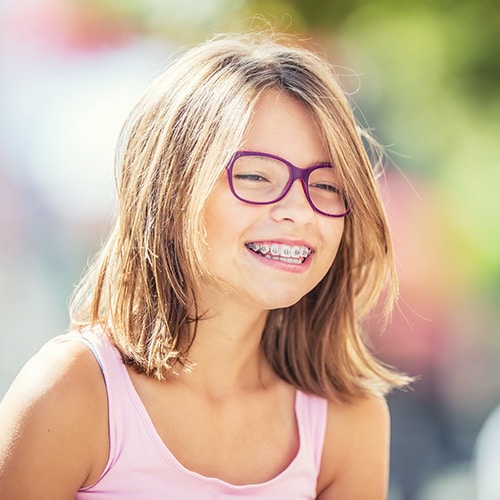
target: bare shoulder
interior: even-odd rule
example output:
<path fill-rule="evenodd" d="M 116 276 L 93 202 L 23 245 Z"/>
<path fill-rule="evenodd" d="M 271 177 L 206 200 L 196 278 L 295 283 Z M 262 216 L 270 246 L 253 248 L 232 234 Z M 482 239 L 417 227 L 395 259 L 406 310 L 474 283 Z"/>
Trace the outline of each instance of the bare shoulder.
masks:
<path fill-rule="evenodd" d="M 389 459 L 390 421 L 389 411 L 385 398 L 374 397 L 358 398 L 350 403 L 329 402 L 327 424 L 318 489 L 318 498 L 325 500 L 345 499 L 385 500 L 387 495 Z"/>
<path fill-rule="evenodd" d="M 107 401 L 105 388 L 99 367 L 93 355 L 85 345 L 77 340 L 47 344 L 24 366 L 0 404 L 0 497 L 19 499 L 49 498 L 54 499 L 73 498 L 79 487 L 95 474 L 103 453 L 101 440 L 90 438 L 104 436 L 104 443 L 107 443 Z"/>

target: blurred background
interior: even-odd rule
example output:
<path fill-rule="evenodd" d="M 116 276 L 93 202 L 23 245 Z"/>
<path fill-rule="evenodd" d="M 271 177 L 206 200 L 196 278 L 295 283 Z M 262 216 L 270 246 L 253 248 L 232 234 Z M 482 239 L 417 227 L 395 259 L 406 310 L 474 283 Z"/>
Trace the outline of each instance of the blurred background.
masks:
<path fill-rule="evenodd" d="M 391 161 L 381 183 L 393 232 L 401 284 L 401 306 L 383 336 L 373 328 L 374 347 L 382 359 L 419 378 L 410 391 L 397 391 L 388 398 L 392 413 L 392 456 L 390 500 L 469 500 L 477 497 L 476 464 L 478 435 L 491 412 L 500 402 L 500 50 L 500 7 L 495 0 L 178 0 L 0 0 L 0 397 L 4 394 L 19 369 L 46 340 L 67 330 L 67 301 L 87 262 L 100 245 L 112 219 L 114 202 L 113 149 L 121 124 L 146 85 L 177 49 L 197 43 L 221 31 L 237 31 L 269 22 L 278 30 L 299 34 L 324 51 L 335 66 L 359 118 L 387 148 Z"/>

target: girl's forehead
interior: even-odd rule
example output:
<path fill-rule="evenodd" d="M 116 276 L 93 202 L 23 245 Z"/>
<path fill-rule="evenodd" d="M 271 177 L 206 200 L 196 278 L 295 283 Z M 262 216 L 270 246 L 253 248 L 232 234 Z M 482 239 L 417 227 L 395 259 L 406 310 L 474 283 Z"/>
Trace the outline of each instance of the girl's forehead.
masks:
<path fill-rule="evenodd" d="M 327 150 L 324 146 L 324 138 L 311 111 L 300 101 L 286 92 L 270 91 L 263 94 L 256 103 L 250 120 L 244 133 L 240 149 L 245 149 L 270 153 L 281 156 L 298 165 L 308 165 L 312 163 L 328 161 L 329 157 Z"/>

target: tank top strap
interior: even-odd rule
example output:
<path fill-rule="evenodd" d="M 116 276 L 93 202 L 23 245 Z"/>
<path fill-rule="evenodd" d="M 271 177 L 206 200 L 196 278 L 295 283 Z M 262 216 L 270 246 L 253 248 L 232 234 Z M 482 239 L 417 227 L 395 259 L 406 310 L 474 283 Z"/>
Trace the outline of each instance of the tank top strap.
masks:
<path fill-rule="evenodd" d="M 301 440 L 300 447 L 302 451 L 308 450 L 312 455 L 317 472 L 319 473 L 325 437 L 327 418 L 328 401 L 324 398 L 297 390 L 295 408 L 298 427 Z"/>
<path fill-rule="evenodd" d="M 93 354 L 101 370 L 106 388 L 108 408 L 109 454 L 108 461 L 101 476 L 96 483 L 100 481 L 114 465 L 122 452 L 121 448 L 127 431 L 127 424 L 131 417 L 125 402 L 129 399 L 129 390 L 130 381 L 125 366 L 119 353 L 105 333 L 99 329 L 85 329 L 80 332 L 70 332 L 57 339 L 76 339 L 83 343 Z M 93 487 L 89 485 L 84 491 Z"/>

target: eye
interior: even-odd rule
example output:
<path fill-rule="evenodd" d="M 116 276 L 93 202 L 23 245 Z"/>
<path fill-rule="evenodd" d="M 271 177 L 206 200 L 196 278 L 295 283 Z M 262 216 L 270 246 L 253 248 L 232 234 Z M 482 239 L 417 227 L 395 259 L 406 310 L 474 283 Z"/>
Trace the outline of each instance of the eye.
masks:
<path fill-rule="evenodd" d="M 336 197 L 341 194 L 342 191 L 339 185 L 339 179 L 336 170 L 330 166 L 325 166 L 323 167 L 315 168 L 311 173 L 309 177 L 309 190 L 313 191 L 319 195 L 329 197 Z"/>
<path fill-rule="evenodd" d="M 247 173 L 243 173 L 239 172 L 241 173 L 235 173 L 233 177 L 236 180 L 240 181 L 259 182 L 268 182 L 268 179 L 264 176 L 258 173 L 249 172 Z"/>
<path fill-rule="evenodd" d="M 340 191 L 338 187 L 334 184 L 326 182 L 316 182 L 314 183 L 309 185 L 309 189 L 313 188 L 318 189 L 325 192 L 326 193 L 336 194 L 340 194 Z"/>

